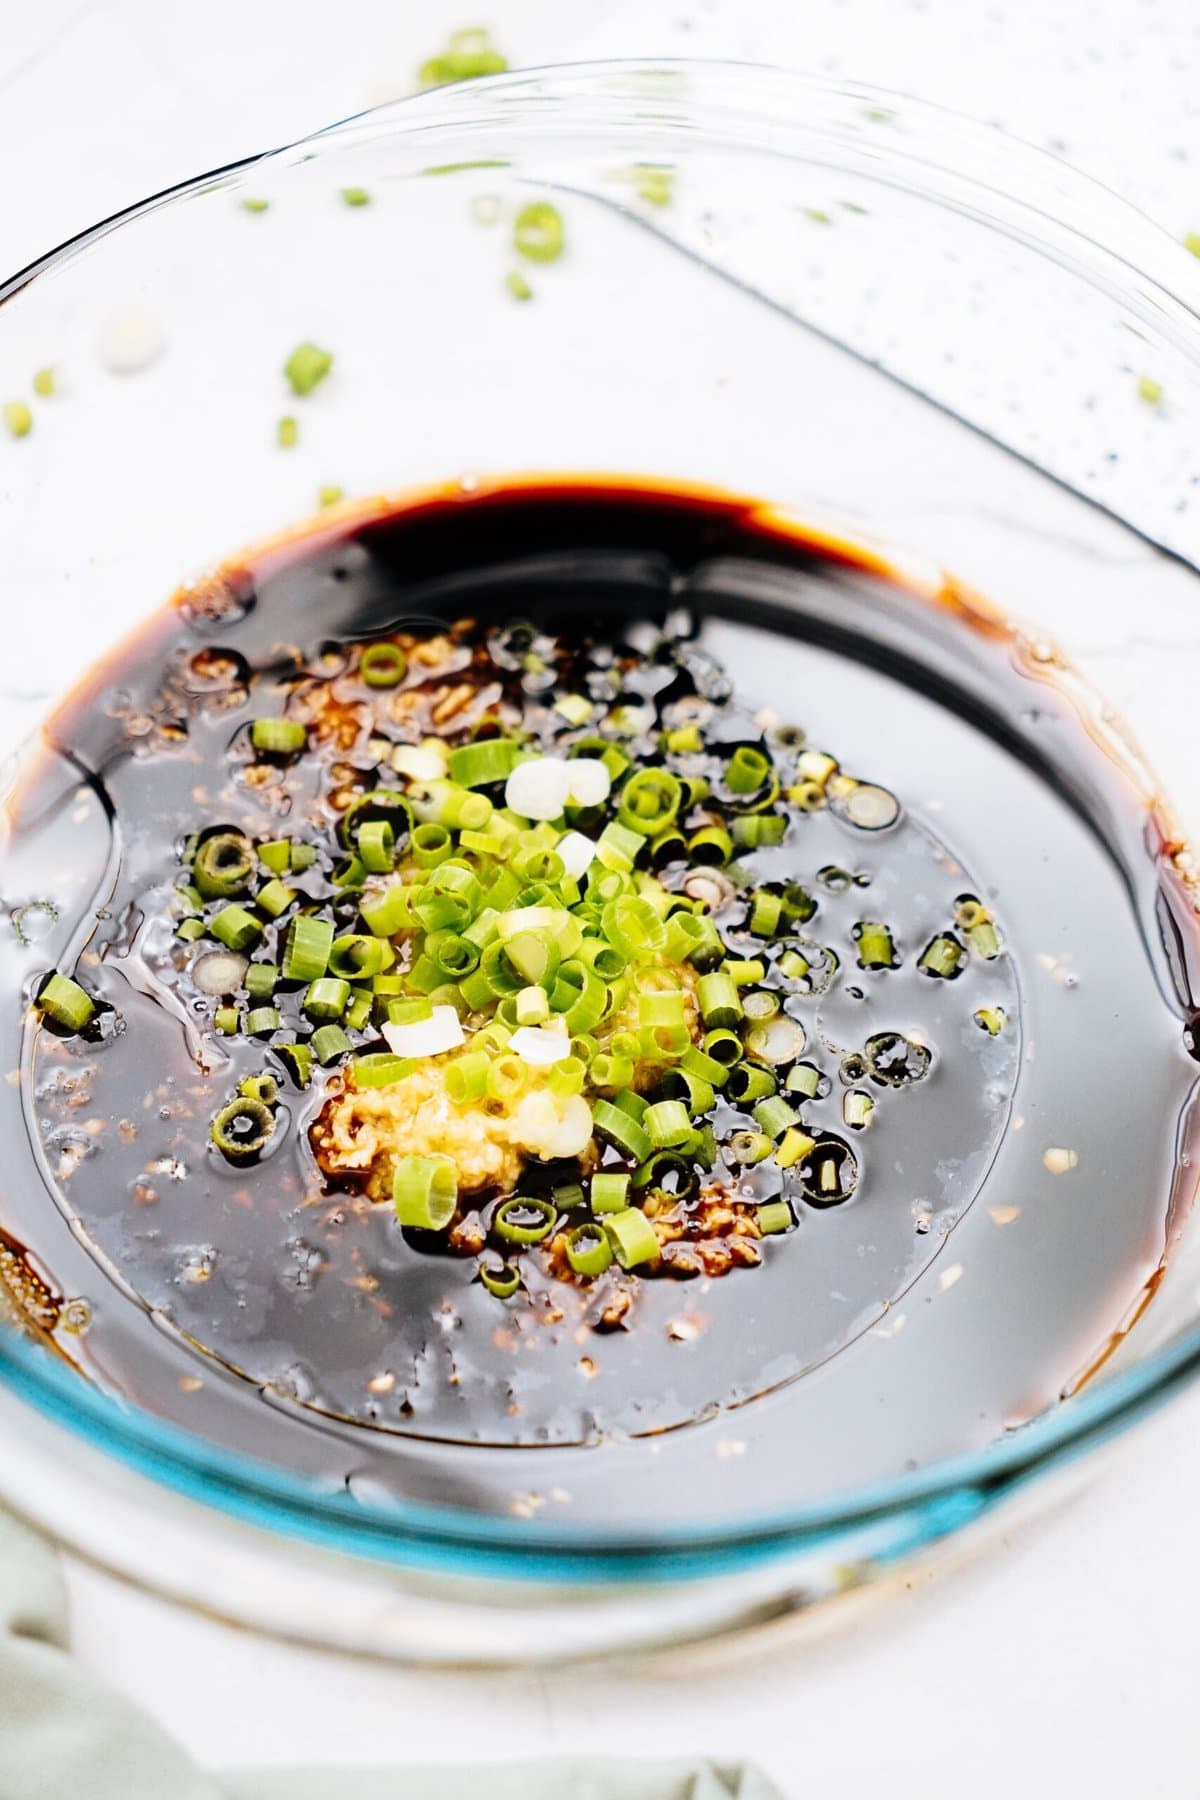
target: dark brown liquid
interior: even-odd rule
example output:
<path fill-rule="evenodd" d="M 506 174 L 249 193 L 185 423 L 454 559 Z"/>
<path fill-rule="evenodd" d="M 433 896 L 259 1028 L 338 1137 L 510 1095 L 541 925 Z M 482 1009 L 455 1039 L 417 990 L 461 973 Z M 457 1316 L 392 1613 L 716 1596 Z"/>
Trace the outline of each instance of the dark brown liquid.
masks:
<path fill-rule="evenodd" d="M 553 1492 L 582 1517 L 647 1512 L 641 1469 L 679 1517 L 755 1500 L 764 1508 L 981 1444 L 1051 1400 L 1100 1350 L 1155 1275 L 1190 1189 L 1182 1163 L 1195 1068 L 1187 1053 L 1196 924 L 1154 818 L 1048 667 L 958 596 L 919 597 L 855 554 L 817 544 L 740 504 L 643 488 L 586 485 L 449 497 L 312 531 L 259 553 L 157 617 L 53 716 L 12 810 L 2 889 L 11 907 L 48 899 L 4 945 L 5 990 L 15 997 L 52 965 L 79 968 L 122 1023 L 97 1046 L 24 1030 L 20 1086 L 3 1090 L 9 1142 L 27 1146 L 24 1175 L 9 1156 L 2 1223 L 41 1273 L 35 1323 L 54 1334 L 52 1294 L 87 1298 L 90 1329 L 56 1338 L 92 1377 L 219 1441 L 327 1476 L 496 1510 Z M 518 1303 L 500 1303 L 480 1286 L 473 1261 L 416 1254 L 386 1209 L 326 1189 L 306 1143 L 322 1094 L 287 1091 L 279 1143 L 258 1168 L 234 1170 L 209 1148 L 208 1121 L 242 1076 L 270 1065 L 261 1045 L 212 1036 L 211 1007 L 188 996 L 164 902 L 178 876 L 179 839 L 219 819 L 262 839 L 288 831 L 328 781 L 328 763 L 306 758 L 281 796 L 250 790 L 232 774 L 228 744 L 248 717 L 279 713 L 303 666 L 335 670 L 338 645 L 402 626 L 527 616 L 566 640 L 677 618 L 688 612 L 697 685 L 730 679 L 737 707 L 796 724 L 854 774 L 894 790 L 905 812 L 889 832 L 861 832 L 832 808 L 806 818 L 799 845 L 745 857 L 760 879 L 799 879 L 820 898 L 810 935 L 843 957 L 830 991 L 797 1008 L 830 1089 L 805 1115 L 842 1137 L 840 1063 L 876 1032 L 909 1031 L 934 1052 L 929 1078 L 884 1103 L 854 1146 L 862 1178 L 844 1206 L 804 1210 L 799 1230 L 764 1245 L 763 1265 L 721 1281 L 641 1282 L 628 1328 L 596 1336 L 584 1291 L 536 1271 Z M 916 960 L 966 891 L 983 897 L 1002 923 L 1006 955 L 939 983 Z M 882 977 L 860 975 L 847 948 L 862 917 L 888 919 L 903 949 L 902 966 Z M 220 698 L 195 672 L 203 648 L 232 653 L 239 680 Z M 973 1021 L 990 1006 L 1009 1015 L 997 1039 Z"/>

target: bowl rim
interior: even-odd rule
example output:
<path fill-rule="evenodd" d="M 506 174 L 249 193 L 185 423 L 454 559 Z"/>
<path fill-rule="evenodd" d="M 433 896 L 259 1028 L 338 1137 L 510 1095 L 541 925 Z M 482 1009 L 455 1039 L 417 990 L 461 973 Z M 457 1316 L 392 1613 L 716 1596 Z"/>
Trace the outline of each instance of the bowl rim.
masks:
<path fill-rule="evenodd" d="M 876 181 L 890 156 L 894 181 L 1056 257 L 1082 278 L 1120 294 L 1122 303 L 1200 362 L 1200 270 L 1184 248 L 1125 199 L 1048 153 L 949 109 L 883 88 L 747 63 L 676 59 L 630 59 L 546 65 L 427 92 L 357 112 L 288 144 L 224 164 L 146 197 L 81 231 L 0 283 L 0 307 L 45 274 L 146 214 L 278 158 L 296 159 L 330 145 L 385 133 L 420 132 L 428 142 L 509 131 L 609 132 L 616 122 L 670 138 L 689 120 L 693 141 L 792 156 L 825 138 L 844 156 L 861 157 Z M 0 1379 L 21 1399 L 145 1478 L 280 1536 L 319 1542 L 351 1556 L 401 1564 L 426 1559 L 541 1581 L 568 1573 L 575 1583 L 713 1575 L 894 1520 L 907 1522 L 907 1546 L 945 1531 L 946 1503 L 967 1518 L 1018 1485 L 1110 1439 L 1186 1386 L 1200 1371 L 1200 1322 L 1153 1355 L 1083 1390 L 985 1448 L 782 1512 L 676 1526 L 666 1522 L 587 1528 L 480 1515 L 458 1507 L 333 1495 L 317 1481 L 226 1451 L 92 1386 L 28 1338 L 0 1330 Z M 909 133 L 879 147 L 862 127 L 883 117 L 902 120 Z M 997 188 L 997 167 L 1014 185 Z"/>

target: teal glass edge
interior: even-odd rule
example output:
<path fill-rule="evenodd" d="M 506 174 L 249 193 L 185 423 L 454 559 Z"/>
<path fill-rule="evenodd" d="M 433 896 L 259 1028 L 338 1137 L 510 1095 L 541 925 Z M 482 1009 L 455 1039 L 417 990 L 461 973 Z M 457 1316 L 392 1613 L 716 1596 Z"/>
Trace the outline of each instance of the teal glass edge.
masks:
<path fill-rule="evenodd" d="M 586 1584 L 675 1581 L 729 1574 L 788 1555 L 819 1552 L 849 1543 L 850 1552 L 881 1563 L 903 1556 L 975 1520 L 1016 1489 L 1115 1436 L 1190 1380 L 1200 1369 L 1199 1327 L 1153 1363 L 1128 1371 L 1014 1432 L 989 1449 L 785 1515 L 745 1516 L 684 1528 L 657 1521 L 618 1530 L 570 1528 L 478 1516 L 458 1508 L 359 1500 L 323 1490 L 318 1483 L 226 1452 L 107 1395 L 52 1359 L 50 1352 L 8 1330 L 0 1330 L 0 1381 L 37 1411 L 135 1472 L 219 1513 L 269 1532 L 368 1560 L 444 1573 L 546 1581 L 566 1579 Z"/>

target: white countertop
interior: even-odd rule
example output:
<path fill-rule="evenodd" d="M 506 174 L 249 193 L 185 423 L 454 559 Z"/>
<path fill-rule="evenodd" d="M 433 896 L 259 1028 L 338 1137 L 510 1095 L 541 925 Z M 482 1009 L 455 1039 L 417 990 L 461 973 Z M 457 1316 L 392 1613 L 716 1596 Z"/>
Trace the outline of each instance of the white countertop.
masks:
<path fill-rule="evenodd" d="M 268 1643 L 170 1609 L 81 1567 L 70 1571 L 80 1654 L 140 1699 L 204 1761 L 216 1763 L 484 1760 L 502 1748 L 529 1755 L 620 1748 L 637 1753 L 756 1755 L 789 1795 L 922 1797 L 964 1790 L 978 1797 L 1152 1794 L 1164 1800 L 1196 1793 L 1200 1732 L 1194 1695 L 1196 1596 L 1200 1591 L 1200 1394 L 1193 1394 L 1133 1440 L 1083 1500 L 969 1566 L 912 1582 L 840 1629 L 797 1642 L 777 1633 L 707 1669 L 658 1666 L 596 1675 L 441 1675 L 362 1665 Z M 147 192 L 409 89 L 416 68 L 468 14 L 365 0 L 214 0 L 189 12 L 136 0 L 7 0 L 0 40 L 0 136 L 8 178 L 0 189 L 3 265 L 11 269 L 98 217 Z M 951 104 L 1063 154 L 1149 210 L 1174 234 L 1200 229 L 1196 68 L 1200 15 L 1183 0 L 1051 0 L 1037 8 L 996 0 L 640 0 L 492 0 L 485 19 L 514 64 L 636 54 L 728 55 L 861 78 Z"/>

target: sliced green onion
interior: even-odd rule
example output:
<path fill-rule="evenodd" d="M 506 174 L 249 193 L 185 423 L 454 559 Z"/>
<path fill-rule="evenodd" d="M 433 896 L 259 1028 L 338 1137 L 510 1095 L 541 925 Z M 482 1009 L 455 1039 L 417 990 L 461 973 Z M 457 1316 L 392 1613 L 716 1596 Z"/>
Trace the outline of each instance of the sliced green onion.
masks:
<path fill-rule="evenodd" d="M 725 1146 L 732 1161 L 745 1166 L 757 1164 L 771 1155 L 775 1148 L 774 1142 L 766 1133 L 744 1129 L 733 1133 Z"/>
<path fill-rule="evenodd" d="M 1000 940 L 994 924 L 989 920 L 983 920 L 972 927 L 968 933 L 969 943 L 976 953 L 986 960 L 994 960 L 1000 953 Z"/>
<path fill-rule="evenodd" d="M 218 1112 L 211 1125 L 211 1138 L 217 1149 L 232 1163 L 245 1163 L 258 1156 L 270 1140 L 275 1130 L 275 1116 L 269 1107 L 260 1099 L 240 1095 Z"/>
<path fill-rule="evenodd" d="M 586 723 L 595 711 L 594 703 L 582 694 L 568 694 L 555 701 L 554 709 L 572 725 L 578 727 Z"/>
<path fill-rule="evenodd" d="M 432 958 L 447 979 L 456 981 L 471 972 L 479 963 L 479 952 L 471 941 L 465 936 L 448 931 L 429 933 L 426 938 L 426 951 Z"/>
<path fill-rule="evenodd" d="M 191 973 L 194 983 L 206 994 L 223 997 L 232 995 L 242 986 L 247 972 L 247 963 L 245 957 L 232 951 L 210 951 L 198 957 L 192 966 Z"/>
<path fill-rule="evenodd" d="M 310 342 L 303 342 L 294 349 L 285 363 L 283 372 L 294 394 L 300 397 L 307 397 L 329 373 L 333 362 L 333 354 Z"/>
<path fill-rule="evenodd" d="M 662 1091 L 668 1098 L 679 1099 L 693 1118 L 706 1113 L 712 1108 L 715 1097 L 714 1088 L 709 1082 L 693 1073 L 677 1068 L 667 1071 L 662 1082 Z M 726 1071 L 721 1067 L 721 1076 L 725 1077 Z"/>
<path fill-rule="evenodd" d="M 366 870 L 358 856 L 354 854 L 335 870 L 332 878 L 334 887 L 347 891 L 362 888 L 366 880 Z"/>
<path fill-rule="evenodd" d="M 588 1066 L 580 1059 L 573 1056 L 569 1056 L 559 1060 L 549 1068 L 546 1079 L 551 1092 L 559 1097 L 567 1097 L 582 1092 L 588 1073 Z"/>
<path fill-rule="evenodd" d="M 722 1064 L 727 1071 L 741 1060 L 743 1051 L 741 1040 L 733 1031 L 724 1028 L 707 1031 L 703 1039 L 702 1046 L 705 1055 Z"/>
<path fill-rule="evenodd" d="M 693 1046 L 686 1051 L 672 1075 L 677 1079 L 681 1076 L 692 1076 L 716 1089 L 722 1088 L 728 1080 L 729 1064 Z"/>
<path fill-rule="evenodd" d="M 426 821 L 415 826 L 411 835 L 411 845 L 415 862 L 423 868 L 433 868 L 451 855 L 452 847 L 450 832 L 442 823 Z"/>
<path fill-rule="evenodd" d="M 713 1028 L 730 1028 L 743 1017 L 742 1003 L 735 984 L 724 972 L 718 970 L 699 977 L 697 984 L 697 999 L 706 1026 Z"/>
<path fill-rule="evenodd" d="M 973 1014 L 974 1022 L 991 1035 L 996 1036 L 1003 1030 L 1007 1020 L 1007 1014 L 1003 1008 L 995 1007 L 977 1009 Z"/>
<path fill-rule="evenodd" d="M 772 773 L 769 757 L 760 750 L 744 745 L 736 749 L 725 771 L 725 784 L 732 794 L 746 795 L 757 791 Z"/>
<path fill-rule="evenodd" d="M 390 1085 L 406 1078 L 420 1066 L 417 1060 L 399 1057 L 386 1051 L 354 1055 L 351 1063 L 356 1085 L 360 1090 Z"/>
<path fill-rule="evenodd" d="M 225 1035 L 236 1035 L 240 1029 L 241 1019 L 237 1006 L 219 1006 L 214 1013 L 214 1026 L 217 1031 Z"/>
<path fill-rule="evenodd" d="M 599 1052 L 590 1064 L 589 1078 L 595 1087 L 603 1089 L 624 1089 L 632 1082 L 635 1071 L 635 1061 L 628 1056 Z"/>
<path fill-rule="evenodd" d="M 776 1160 L 782 1168 L 789 1168 L 803 1161 L 815 1147 L 815 1140 L 798 1125 L 788 1128 L 775 1151 Z"/>
<path fill-rule="evenodd" d="M 487 1090 L 489 1097 L 508 1106 L 523 1093 L 528 1084 L 529 1068 L 517 1055 L 502 1053 L 490 1062 L 487 1074 Z"/>
<path fill-rule="evenodd" d="M 635 1162 L 641 1162 L 649 1155 L 652 1148 L 651 1140 L 641 1124 L 617 1103 L 599 1099 L 592 1104 L 594 1131 Z"/>
<path fill-rule="evenodd" d="M 192 864 L 192 881 L 203 899 L 229 898 L 247 888 L 254 868 L 254 852 L 249 840 L 240 832 L 222 830 L 204 839 L 197 848 Z"/>
<path fill-rule="evenodd" d="M 316 1022 L 333 1022 L 341 1018 L 349 1001 L 351 991 L 349 982 L 341 978 L 329 976 L 316 979 L 308 986 L 303 1003 L 303 1012 Z"/>
<path fill-rule="evenodd" d="M 565 231 L 562 218 L 557 209 L 547 202 L 530 202 L 518 212 L 514 221 L 513 244 L 518 253 L 529 260 L 540 263 L 554 262 L 562 255 L 565 244 Z"/>
<path fill-rule="evenodd" d="M 658 1238 L 645 1214 L 635 1207 L 629 1207 L 619 1212 L 605 1216 L 604 1225 L 614 1257 L 623 1269 L 628 1269 L 658 1258 L 661 1252 Z"/>
<path fill-rule="evenodd" d="M 779 994 L 771 990 L 755 989 L 743 996 L 743 1007 L 746 1018 L 755 1022 L 770 1021 L 781 1011 L 781 1000 Z"/>
<path fill-rule="evenodd" d="M 786 1232 L 796 1223 L 790 1207 L 786 1201 L 777 1200 L 760 1204 L 756 1209 L 755 1217 L 760 1233 L 765 1236 Z"/>
<path fill-rule="evenodd" d="M 596 858 L 607 869 L 625 874 L 632 870 L 646 842 L 643 836 L 617 821 L 610 821 L 602 831 L 596 845 Z"/>
<path fill-rule="evenodd" d="M 798 1116 L 788 1102 L 778 1095 L 770 1095 L 753 1107 L 753 1116 L 759 1129 L 774 1139 L 780 1138 L 787 1129 L 800 1123 Z"/>
<path fill-rule="evenodd" d="M 639 1053 L 651 1061 L 672 1061 L 681 1057 L 691 1045 L 691 1036 L 686 1024 L 675 1024 L 641 1028 L 639 1035 Z"/>
<path fill-rule="evenodd" d="M 739 1102 L 754 1102 L 768 1097 L 775 1093 L 777 1086 L 776 1078 L 766 1069 L 741 1062 L 731 1070 L 727 1079 L 726 1091 L 730 1099 Z"/>
<path fill-rule="evenodd" d="M 961 929 L 969 933 L 972 928 L 979 924 L 990 921 L 991 916 L 986 908 L 976 897 L 967 895 L 961 898 L 956 905 L 954 919 L 955 924 Z"/>
<path fill-rule="evenodd" d="M 576 973 L 581 977 L 578 996 L 565 1010 L 565 1020 L 569 1034 L 573 1036 L 589 1033 L 603 1018 L 608 1000 L 608 990 L 596 974 L 580 961 L 564 963 L 559 972 L 560 982 L 571 976 L 572 982 Z"/>
<path fill-rule="evenodd" d="M 407 672 L 407 658 L 403 650 L 389 642 L 379 642 L 365 646 L 360 656 L 359 673 L 365 684 L 373 688 L 384 689 L 397 686 Z"/>
<path fill-rule="evenodd" d="M 282 1022 L 280 1012 L 273 1006 L 265 1005 L 252 1008 L 246 1013 L 245 1026 L 247 1034 L 253 1036 L 268 1036 L 280 1028 Z"/>
<path fill-rule="evenodd" d="M 638 1004 L 639 1025 L 648 1026 L 683 1024 L 685 1020 L 684 995 L 680 990 L 663 990 L 640 994 Z"/>
<path fill-rule="evenodd" d="M 321 1025 L 313 1034 L 311 1040 L 312 1052 L 324 1067 L 351 1051 L 353 1045 L 340 1025 L 330 1023 Z"/>
<path fill-rule="evenodd" d="M 297 1087 L 301 1088 L 306 1087 L 310 1079 L 314 1053 L 309 1044 L 297 1042 L 273 1046 L 274 1052 L 286 1065 Z"/>
<path fill-rule="evenodd" d="M 448 770 L 451 780 L 463 787 L 469 789 L 506 781 L 523 753 L 520 745 L 513 740 L 504 738 L 479 739 L 457 747 L 451 751 L 448 761 Z"/>
<path fill-rule="evenodd" d="M 892 934 L 888 926 L 882 922 L 864 921 L 855 926 L 853 934 L 857 947 L 859 966 L 866 969 L 896 968 L 895 948 Z"/>
<path fill-rule="evenodd" d="M 687 1140 L 691 1130 L 691 1121 L 686 1107 L 680 1100 L 665 1100 L 648 1107 L 643 1124 L 653 1146 L 657 1148 L 673 1147 Z"/>
<path fill-rule="evenodd" d="M 357 1030 L 365 1029 L 371 1020 L 373 1009 L 372 996 L 364 988 L 353 992 L 344 1015 L 344 1023 L 347 1028 Z"/>
<path fill-rule="evenodd" d="M 239 1083 L 238 1091 L 240 1095 L 259 1100 L 269 1107 L 273 1107 L 278 1103 L 280 1091 L 278 1079 L 270 1072 L 265 1071 L 247 1076 Z"/>
<path fill-rule="evenodd" d="M 409 890 L 399 882 L 385 888 L 366 891 L 359 903 L 360 914 L 369 931 L 375 936 L 386 938 L 396 934 L 413 922 L 409 902 Z"/>
<path fill-rule="evenodd" d="M 255 750 L 266 755 L 289 757 L 297 754 L 304 749 L 307 741 L 307 732 L 305 726 L 297 721 L 278 718 L 260 718 L 252 721 L 250 733 L 251 742 Z"/>
<path fill-rule="evenodd" d="M 233 904 L 223 908 L 211 921 L 209 929 L 211 935 L 226 945 L 228 949 L 238 952 L 245 952 L 262 934 L 263 926 L 255 916 L 239 905 Z"/>
<path fill-rule="evenodd" d="M 360 826 L 356 839 L 356 852 L 369 874 L 391 871 L 395 858 L 395 834 L 391 822 L 386 819 L 368 819 Z"/>
<path fill-rule="evenodd" d="M 254 904 L 273 918 L 277 918 L 297 900 L 297 892 L 282 881 L 276 878 L 268 882 L 256 893 Z"/>
<path fill-rule="evenodd" d="M 964 947 L 958 939 L 948 934 L 941 934 L 933 939 L 920 956 L 918 966 L 932 976 L 942 979 L 953 979 L 959 972 L 965 953 Z"/>
<path fill-rule="evenodd" d="M 623 1172 L 597 1171 L 591 1178 L 589 1192 L 591 1211 L 597 1215 L 608 1214 L 624 1210 L 629 1205 L 628 1196 L 631 1176 Z"/>
<path fill-rule="evenodd" d="M 645 837 L 655 837 L 673 822 L 681 806 L 682 786 L 678 777 L 666 769 L 642 768 L 629 775 L 620 793 L 618 801 L 618 817 L 621 823 Z"/>
<path fill-rule="evenodd" d="M 518 1267 L 508 1262 L 501 1262 L 497 1264 L 483 1264 L 480 1268 L 480 1280 L 482 1285 L 497 1298 L 506 1299 L 513 1297 L 520 1287 L 521 1279 Z"/>
<path fill-rule="evenodd" d="M 451 1223 L 457 1206 L 458 1182 L 453 1163 L 446 1157 L 409 1155 L 398 1160 L 393 1179 L 393 1201 L 399 1223 L 405 1228 L 442 1232 Z"/>
<path fill-rule="evenodd" d="M 753 935 L 766 938 L 774 937 L 779 929 L 783 913 L 783 903 L 780 895 L 769 890 L 759 888 L 752 896 L 749 929 Z"/>
<path fill-rule="evenodd" d="M 286 934 L 282 957 L 282 974 L 285 981 L 310 982 L 325 974 L 334 935 L 334 927 L 331 922 L 303 914 L 293 919 Z"/>
<path fill-rule="evenodd" d="M 731 835 L 725 827 L 717 824 L 708 824 L 693 833 L 687 842 L 688 854 L 694 862 L 712 865 L 725 865 L 732 857 L 733 845 Z"/>
<path fill-rule="evenodd" d="M 793 1062 L 805 1048 L 806 1039 L 804 1029 L 798 1021 L 785 1014 L 778 1013 L 764 1022 L 755 1024 L 747 1033 L 745 1041 L 747 1052 L 755 1058 L 772 1066 L 779 1066 Z"/>
<path fill-rule="evenodd" d="M 383 970 L 391 951 L 379 937 L 359 934 L 347 934 L 336 939 L 331 943 L 327 963 L 330 974 L 348 981 L 372 979 Z"/>
<path fill-rule="evenodd" d="M 84 1029 L 96 1014 L 97 1007 L 90 995 L 72 979 L 55 970 L 48 977 L 37 994 L 36 1006 L 43 1015 L 66 1032 L 76 1033 Z"/>
<path fill-rule="evenodd" d="M 544 1024 L 550 1016 L 550 1007 L 549 1000 L 543 988 L 536 986 L 527 986 L 519 991 L 514 1000 L 516 1022 L 518 1026 L 535 1026 Z"/>
<path fill-rule="evenodd" d="M 740 850 L 780 846 L 783 842 L 786 831 L 786 821 L 782 815 L 771 813 L 758 813 L 739 816 L 732 821 L 732 835 L 734 846 Z"/>
<path fill-rule="evenodd" d="M 614 946 L 597 937 L 585 937 L 579 949 L 579 956 L 605 984 L 615 982 L 627 967 L 627 960 L 623 953 Z"/>
<path fill-rule="evenodd" d="M 482 1051 L 472 1051 L 462 1056 L 448 1066 L 444 1077 L 447 1094 L 453 1103 L 460 1106 L 472 1103 L 485 1097 L 487 1093 L 490 1062 L 488 1055 Z"/>
<path fill-rule="evenodd" d="M 808 1063 L 798 1063 L 789 1072 L 785 1081 L 785 1088 L 790 1092 L 795 1093 L 807 1098 L 815 1098 L 820 1090 L 822 1079 L 820 1071 L 815 1065 Z"/>
<path fill-rule="evenodd" d="M 602 1273 L 610 1266 L 613 1259 L 613 1250 L 606 1230 L 594 1222 L 584 1222 L 573 1229 L 568 1237 L 566 1251 L 568 1261 L 575 1272 L 583 1276 L 594 1277 Z"/>
<path fill-rule="evenodd" d="M 197 917 L 189 917 L 180 921 L 175 932 L 176 937 L 185 942 L 194 942 L 208 933 L 203 920 Z"/>
<path fill-rule="evenodd" d="M 514 1196 L 501 1203 L 492 1219 L 492 1229 L 505 1241 L 528 1245 L 543 1241 L 554 1229 L 558 1216 L 557 1209 L 551 1201 L 523 1196 Z"/>
<path fill-rule="evenodd" d="M 858 1090 L 850 1090 L 843 1095 L 843 1119 L 846 1125 L 853 1129 L 862 1129 L 868 1124 L 875 1109 L 875 1102 L 871 1094 Z"/>
<path fill-rule="evenodd" d="M 246 991 L 252 999 L 264 1000 L 269 999 L 274 995 L 279 980 L 279 969 L 273 964 L 252 962 L 247 968 L 244 980 Z"/>

